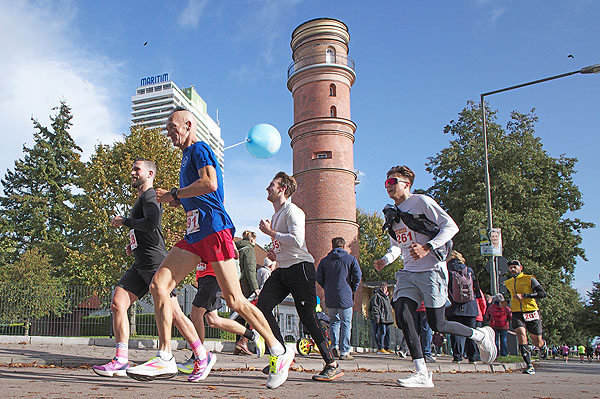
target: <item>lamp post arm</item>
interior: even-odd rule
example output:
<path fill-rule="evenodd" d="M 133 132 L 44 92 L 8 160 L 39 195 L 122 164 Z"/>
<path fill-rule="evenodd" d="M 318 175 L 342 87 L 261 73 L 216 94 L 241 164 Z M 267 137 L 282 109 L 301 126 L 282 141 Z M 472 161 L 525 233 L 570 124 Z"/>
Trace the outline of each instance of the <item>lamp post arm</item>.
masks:
<path fill-rule="evenodd" d="M 581 68 L 581 70 L 574 71 L 541 79 L 516 85 L 509 87 L 493 91 L 488 92 L 481 95 L 482 98 L 486 96 L 503 92 L 515 89 L 532 85 L 544 82 L 569 76 L 580 73 L 583 73 Z"/>

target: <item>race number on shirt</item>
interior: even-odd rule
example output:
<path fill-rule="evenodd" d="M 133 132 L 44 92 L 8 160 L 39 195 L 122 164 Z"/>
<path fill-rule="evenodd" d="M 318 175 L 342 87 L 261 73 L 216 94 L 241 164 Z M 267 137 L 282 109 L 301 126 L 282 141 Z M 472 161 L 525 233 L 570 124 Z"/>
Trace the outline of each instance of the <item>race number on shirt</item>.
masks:
<path fill-rule="evenodd" d="M 397 241 L 401 248 L 409 248 L 411 244 L 415 243 L 416 242 L 415 237 L 415 232 L 407 228 L 402 228 L 395 231 L 396 235 Z"/>
<path fill-rule="evenodd" d="M 137 248 L 138 246 L 137 240 L 135 234 L 135 230 L 133 229 L 132 228 L 129 232 L 130 249 L 133 250 Z"/>
<path fill-rule="evenodd" d="M 272 239 L 272 245 L 273 245 L 272 249 L 273 253 L 277 254 L 281 252 L 281 247 L 279 241 Z"/>
<path fill-rule="evenodd" d="M 191 234 L 199 231 L 200 230 L 199 223 L 199 211 L 196 209 L 194 210 L 189 211 L 186 213 L 187 217 L 187 223 L 186 234 Z"/>
<path fill-rule="evenodd" d="M 537 310 L 533 312 L 523 313 L 523 317 L 525 321 L 532 321 L 539 320 L 540 316 L 539 317 L 539 313 Z"/>

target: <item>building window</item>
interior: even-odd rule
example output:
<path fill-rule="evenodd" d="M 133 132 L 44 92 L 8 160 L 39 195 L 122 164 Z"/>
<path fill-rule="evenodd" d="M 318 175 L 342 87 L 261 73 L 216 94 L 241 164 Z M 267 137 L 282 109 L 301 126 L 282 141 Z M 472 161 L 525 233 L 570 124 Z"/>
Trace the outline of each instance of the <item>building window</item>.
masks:
<path fill-rule="evenodd" d="M 152 87 L 148 87 L 147 89 L 146 87 L 146 93 L 151 93 L 153 92 L 153 88 Z"/>
<path fill-rule="evenodd" d="M 333 84 L 330 84 L 330 93 L 329 95 L 333 97 L 337 96 L 336 95 L 336 88 L 335 84 L 331 83 Z"/>
<path fill-rule="evenodd" d="M 160 91 L 162 90 L 162 86 L 158 85 L 160 86 L 155 86 L 154 89 L 155 93 L 156 91 Z"/>
<path fill-rule="evenodd" d="M 163 85 L 163 90 L 166 90 L 171 88 L 171 84 L 167 84 Z"/>
<path fill-rule="evenodd" d="M 145 89 L 139 89 L 141 90 L 137 90 L 137 94 L 140 95 L 145 94 Z"/>
<path fill-rule="evenodd" d="M 331 47 L 326 49 L 326 63 L 335 63 L 335 49 Z"/>
<path fill-rule="evenodd" d="M 332 152 L 330 151 L 317 151 L 319 152 L 314 152 L 312 155 L 312 159 L 331 159 L 332 157 Z"/>
<path fill-rule="evenodd" d="M 331 106 L 330 111 L 330 117 L 337 117 L 337 111 L 335 106 Z"/>

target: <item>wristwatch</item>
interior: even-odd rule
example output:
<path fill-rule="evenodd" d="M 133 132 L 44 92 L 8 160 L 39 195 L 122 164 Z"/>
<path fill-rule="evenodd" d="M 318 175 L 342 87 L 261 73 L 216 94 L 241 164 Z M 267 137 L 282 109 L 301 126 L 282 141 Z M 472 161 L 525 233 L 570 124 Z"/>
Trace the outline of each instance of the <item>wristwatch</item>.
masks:
<path fill-rule="evenodd" d="M 179 188 L 178 188 L 175 187 L 170 190 L 170 194 L 171 194 L 174 200 L 179 200 L 178 196 Z"/>
<path fill-rule="evenodd" d="M 429 242 L 425 244 L 432 252 L 434 249 L 431 243 Z"/>

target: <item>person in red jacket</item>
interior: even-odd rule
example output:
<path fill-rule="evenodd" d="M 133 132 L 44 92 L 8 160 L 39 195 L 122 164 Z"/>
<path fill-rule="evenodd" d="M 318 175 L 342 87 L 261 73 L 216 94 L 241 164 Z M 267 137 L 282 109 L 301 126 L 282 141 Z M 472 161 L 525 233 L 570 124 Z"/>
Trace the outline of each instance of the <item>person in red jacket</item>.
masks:
<path fill-rule="evenodd" d="M 507 338 L 509 327 L 509 321 L 512 320 L 512 313 L 507 302 L 502 294 L 498 293 L 493 298 L 493 300 L 486 313 L 486 320 L 489 320 L 489 326 L 495 330 L 496 334 L 496 345 L 501 356 L 507 356 L 508 352 L 507 347 Z"/>

